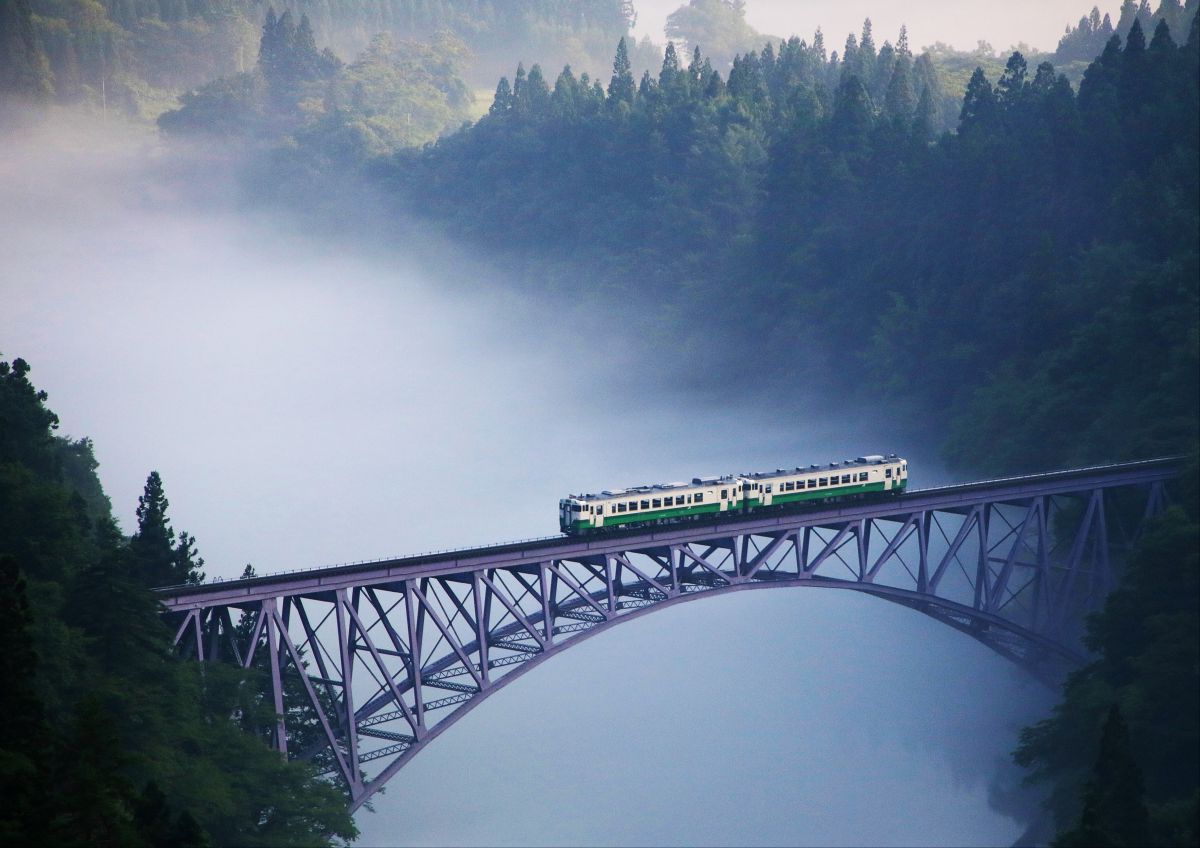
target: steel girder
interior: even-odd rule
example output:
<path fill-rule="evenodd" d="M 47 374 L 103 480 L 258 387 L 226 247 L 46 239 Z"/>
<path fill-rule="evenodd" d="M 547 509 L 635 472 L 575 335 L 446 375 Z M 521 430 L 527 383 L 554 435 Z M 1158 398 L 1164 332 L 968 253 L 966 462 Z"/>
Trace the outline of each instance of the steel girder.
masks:
<path fill-rule="evenodd" d="M 515 555 L 507 545 L 471 557 L 456 552 L 405 567 L 386 562 L 376 566 L 224 583 L 163 592 L 163 601 L 177 619 L 176 646 L 185 656 L 261 668 L 275 716 L 271 740 L 284 757 L 314 760 L 345 787 L 352 811 L 364 803 L 421 749 L 495 691 L 562 650 L 623 621 L 666 606 L 724 592 L 787 587 L 838 588 L 864 592 L 911 608 L 961 630 L 1049 683 L 1084 660 L 1078 637 L 1084 614 L 1097 607 L 1114 584 L 1121 554 L 1165 503 L 1163 484 L 1178 465 L 1140 463 L 1099 475 L 1040 476 L 1043 486 L 1006 482 L 922 491 L 885 503 L 867 502 L 579 540 L 547 540 Z M 1124 502 L 1136 493 L 1140 520 L 1127 532 L 1110 504 L 1119 489 Z"/>

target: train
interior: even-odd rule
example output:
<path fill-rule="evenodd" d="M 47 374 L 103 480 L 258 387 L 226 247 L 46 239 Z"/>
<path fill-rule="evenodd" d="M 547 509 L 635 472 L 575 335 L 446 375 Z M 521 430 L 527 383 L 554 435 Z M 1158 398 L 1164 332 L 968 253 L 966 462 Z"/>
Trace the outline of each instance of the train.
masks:
<path fill-rule="evenodd" d="M 560 531 L 571 536 L 600 533 L 617 529 L 678 522 L 733 513 L 746 514 L 761 510 L 808 503 L 825 503 L 852 498 L 899 495 L 906 490 L 908 479 L 908 461 L 894 454 L 875 454 L 839 462 L 765 472 L 693 478 L 691 482 L 672 482 L 603 491 L 597 494 L 571 495 L 559 501 Z"/>

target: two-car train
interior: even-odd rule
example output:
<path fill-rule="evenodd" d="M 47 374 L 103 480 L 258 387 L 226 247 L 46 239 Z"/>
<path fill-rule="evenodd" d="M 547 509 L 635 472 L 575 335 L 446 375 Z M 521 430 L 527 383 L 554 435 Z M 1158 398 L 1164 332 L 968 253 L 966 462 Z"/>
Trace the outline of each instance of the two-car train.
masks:
<path fill-rule="evenodd" d="M 560 500 L 560 529 L 571 536 L 625 527 L 666 523 L 698 517 L 732 513 L 746 513 L 767 508 L 811 502 L 827 502 L 876 494 L 900 494 L 906 489 L 908 478 L 908 461 L 893 454 L 861 456 L 854 460 L 765 472 L 693 479 L 691 483 L 666 483 L 571 496 Z"/>

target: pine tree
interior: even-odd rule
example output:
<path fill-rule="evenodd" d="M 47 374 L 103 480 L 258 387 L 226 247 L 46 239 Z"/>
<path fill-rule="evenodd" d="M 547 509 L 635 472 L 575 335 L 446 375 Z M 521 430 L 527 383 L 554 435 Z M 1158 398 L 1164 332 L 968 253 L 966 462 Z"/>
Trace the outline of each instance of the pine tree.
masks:
<path fill-rule="evenodd" d="M 514 77 L 512 96 L 512 111 L 516 114 L 523 114 L 527 111 L 526 94 L 526 89 L 527 75 L 524 67 L 523 62 L 519 62 Z"/>
<path fill-rule="evenodd" d="M 996 100 L 1002 109 L 1007 110 L 1012 108 L 1021 101 L 1026 86 L 1027 64 L 1021 53 L 1014 51 L 1007 62 L 1005 70 L 997 84 L 995 92 Z"/>
<path fill-rule="evenodd" d="M 1109 710 L 1102 733 L 1099 755 L 1085 791 L 1083 809 L 1078 826 L 1056 840 L 1055 845 L 1064 848 L 1091 848 L 1095 846 L 1139 846 L 1147 844 L 1149 816 L 1145 802 L 1145 790 L 1141 771 L 1134 758 L 1129 733 L 1118 706 L 1114 703 Z"/>
<path fill-rule="evenodd" d="M 525 85 L 526 110 L 529 114 L 539 117 L 549 114 L 550 92 L 539 63 L 534 63 L 530 70 Z"/>
<path fill-rule="evenodd" d="M 169 502 L 165 495 L 161 477 L 157 471 L 152 471 L 148 477 L 136 511 L 138 530 L 131 540 L 130 548 L 134 557 L 135 569 L 134 579 L 146 587 L 169 585 L 173 582 L 175 554 L 173 546 L 173 532 L 167 516 Z"/>
<path fill-rule="evenodd" d="M 613 65 L 613 72 L 608 89 L 608 100 L 614 104 L 622 102 L 632 104 L 635 92 L 635 82 L 633 78 L 625 40 L 623 36 L 619 41 Z"/>
<path fill-rule="evenodd" d="M 0 845 L 32 844 L 44 826 L 40 809 L 47 786 L 44 773 L 44 761 L 49 750 L 50 734 L 42 702 L 35 689 L 38 660 L 30 630 L 33 622 L 24 580 L 12 555 L 0 555 L 0 647 L 0 679 L 5 683 L 0 688 L 0 715 L 4 716 L 5 730 L 0 739 L 0 797 L 5 801 L 0 807 Z"/>
<path fill-rule="evenodd" d="M 969 81 L 965 95 L 959 121 L 959 135 L 965 135 L 975 129 L 990 126 L 996 114 L 996 101 L 992 87 L 982 69 L 977 67 Z"/>
<path fill-rule="evenodd" d="M 908 55 L 900 52 L 894 65 L 892 76 L 887 88 L 884 106 L 884 111 L 888 118 L 907 126 L 913 116 L 915 101 L 911 78 L 911 61 Z"/>
<path fill-rule="evenodd" d="M 269 6 L 260 38 L 259 56 L 258 62 L 264 76 L 269 79 L 277 76 L 280 70 L 286 45 L 282 43 L 279 21 L 273 6 Z"/>
<path fill-rule="evenodd" d="M 836 151 L 854 152 L 863 149 L 873 125 L 873 117 L 874 111 L 869 94 L 857 76 L 850 75 L 839 88 L 835 102 L 834 112 L 829 124 L 829 131 L 832 147 Z"/>
<path fill-rule="evenodd" d="M 930 88 L 926 87 L 922 91 L 916 109 L 912 125 L 912 137 L 915 143 L 922 144 L 926 143 L 933 138 L 936 126 L 937 115 Z"/>
<path fill-rule="evenodd" d="M 506 76 L 502 76 L 497 86 L 493 101 L 489 109 L 489 115 L 496 116 L 506 114 L 512 109 L 513 103 L 513 94 L 508 80 Z"/>
<path fill-rule="evenodd" d="M 673 42 L 668 41 L 661 70 L 659 77 L 659 84 L 661 88 L 668 89 L 673 85 L 680 71 L 680 67 L 678 58 L 675 47 Z"/>

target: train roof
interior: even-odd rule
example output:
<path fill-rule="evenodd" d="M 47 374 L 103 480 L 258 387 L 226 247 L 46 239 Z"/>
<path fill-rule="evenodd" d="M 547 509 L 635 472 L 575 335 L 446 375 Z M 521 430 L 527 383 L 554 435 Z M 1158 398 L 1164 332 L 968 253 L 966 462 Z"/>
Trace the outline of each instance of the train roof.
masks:
<path fill-rule="evenodd" d="M 690 483 L 684 482 L 659 483 L 585 494 L 569 495 L 568 499 L 587 501 L 603 500 L 615 497 L 636 496 L 652 493 L 663 493 L 677 489 L 709 486 L 732 482 L 738 479 L 761 479 L 855 467 L 877 465 L 901 460 L 895 453 L 887 455 L 868 455 L 838 462 L 832 462 L 822 465 L 799 466 L 791 469 L 782 468 L 767 472 L 756 472 L 737 475 L 726 475 L 694 478 Z"/>
<path fill-rule="evenodd" d="M 867 455 L 841 461 L 834 461 L 819 465 L 800 466 L 793 468 L 780 468 L 773 471 L 745 473 L 739 476 L 749 479 L 761 479 L 824 471 L 832 471 L 846 468 L 878 465 L 901 460 L 895 453 L 888 455 Z"/>

